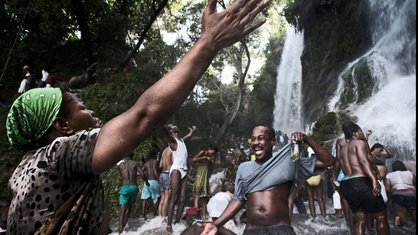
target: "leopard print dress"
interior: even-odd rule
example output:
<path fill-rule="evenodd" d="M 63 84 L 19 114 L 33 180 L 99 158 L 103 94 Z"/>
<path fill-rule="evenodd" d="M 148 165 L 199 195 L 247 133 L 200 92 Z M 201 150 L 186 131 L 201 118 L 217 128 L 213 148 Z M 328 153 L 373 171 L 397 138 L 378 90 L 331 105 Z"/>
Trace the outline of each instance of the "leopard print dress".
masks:
<path fill-rule="evenodd" d="M 96 234 L 102 221 L 103 203 L 103 189 L 100 177 L 92 174 L 92 157 L 98 134 L 100 129 L 96 128 L 78 132 L 71 136 L 58 138 L 49 145 L 27 153 L 9 180 L 9 186 L 13 196 L 8 216 L 7 231 L 11 234 L 68 234 Z"/>

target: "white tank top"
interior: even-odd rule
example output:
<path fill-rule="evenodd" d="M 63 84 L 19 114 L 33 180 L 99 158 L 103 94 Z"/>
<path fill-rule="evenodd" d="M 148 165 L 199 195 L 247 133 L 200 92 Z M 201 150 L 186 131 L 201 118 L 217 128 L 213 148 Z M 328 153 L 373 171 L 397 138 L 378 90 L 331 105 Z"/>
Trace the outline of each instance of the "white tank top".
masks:
<path fill-rule="evenodd" d="M 170 148 L 171 151 L 173 156 L 173 163 L 171 167 L 170 168 L 170 174 L 175 169 L 179 170 L 181 174 L 181 178 L 183 179 L 186 176 L 187 172 L 187 161 L 188 155 L 187 148 L 183 140 L 182 139 L 178 139 L 176 138 L 177 145 L 177 149 L 174 151 Z"/>

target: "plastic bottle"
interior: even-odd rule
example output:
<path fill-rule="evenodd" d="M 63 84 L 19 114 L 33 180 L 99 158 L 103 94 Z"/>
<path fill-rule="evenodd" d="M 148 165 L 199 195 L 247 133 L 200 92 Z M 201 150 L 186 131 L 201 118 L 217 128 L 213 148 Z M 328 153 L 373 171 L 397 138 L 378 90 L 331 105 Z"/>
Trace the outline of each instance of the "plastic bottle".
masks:
<path fill-rule="evenodd" d="M 291 161 L 295 162 L 296 161 L 299 159 L 300 155 L 300 147 L 301 143 L 299 142 L 300 143 L 296 142 L 292 137 L 291 144 Z"/>
<path fill-rule="evenodd" d="M 336 189 L 332 196 L 333 200 L 333 205 L 334 209 L 339 209 L 343 208 L 341 206 L 341 201 L 340 196 L 337 190 Z"/>

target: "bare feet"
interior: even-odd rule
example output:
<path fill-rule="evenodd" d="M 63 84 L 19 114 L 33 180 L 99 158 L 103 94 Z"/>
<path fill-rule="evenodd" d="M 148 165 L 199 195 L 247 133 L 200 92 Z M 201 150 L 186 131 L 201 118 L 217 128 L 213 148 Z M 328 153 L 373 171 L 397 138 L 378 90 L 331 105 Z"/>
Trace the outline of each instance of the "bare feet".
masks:
<path fill-rule="evenodd" d="M 167 226 L 166 229 L 166 231 L 170 234 L 174 233 L 173 232 L 172 226 Z"/>

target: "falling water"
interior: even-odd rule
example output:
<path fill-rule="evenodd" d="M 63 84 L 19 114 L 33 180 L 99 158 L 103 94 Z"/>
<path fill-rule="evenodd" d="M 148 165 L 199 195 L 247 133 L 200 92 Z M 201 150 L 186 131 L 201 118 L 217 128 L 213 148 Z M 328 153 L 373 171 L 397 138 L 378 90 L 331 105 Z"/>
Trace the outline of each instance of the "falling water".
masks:
<path fill-rule="evenodd" d="M 300 58 L 303 50 L 303 33 L 296 31 L 294 27 L 289 26 L 287 27 L 286 36 L 281 61 L 278 70 L 276 90 L 275 98 L 274 119 L 273 127 L 277 130 L 281 130 L 284 133 L 289 134 L 294 131 L 299 131 L 303 130 L 301 101 L 302 69 Z"/>
<path fill-rule="evenodd" d="M 373 46 L 370 50 L 359 58 L 350 63 L 339 77 L 338 87 L 328 106 L 330 111 L 347 111 L 358 118 L 357 122 L 364 130 L 371 129 L 373 133 L 368 143 L 372 144 L 379 142 L 396 150 L 397 154 L 397 159 L 410 160 L 416 161 L 416 33 L 416 0 L 399 1 L 389 0 L 370 0 L 371 11 L 372 27 Z M 344 107 L 340 100 L 344 94 L 345 89 L 349 86 L 346 79 L 348 75 L 352 76 L 351 84 L 355 84 L 353 90 L 357 93 L 356 86 L 360 80 L 356 75 L 356 69 L 359 64 L 366 62 L 374 81 L 374 87 L 370 91 L 370 96 L 366 101 L 357 103 L 358 99 Z"/>

